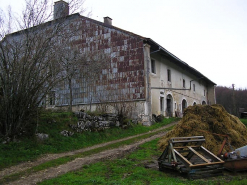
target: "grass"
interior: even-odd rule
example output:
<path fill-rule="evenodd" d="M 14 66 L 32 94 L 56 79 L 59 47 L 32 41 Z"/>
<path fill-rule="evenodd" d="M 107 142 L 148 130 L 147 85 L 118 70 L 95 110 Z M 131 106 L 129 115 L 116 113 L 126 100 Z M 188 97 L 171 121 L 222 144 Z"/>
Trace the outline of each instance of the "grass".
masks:
<path fill-rule="evenodd" d="M 157 160 L 161 152 L 157 150 L 157 140 L 143 144 L 138 151 L 134 152 L 122 159 L 118 159 L 113 161 L 107 161 L 83 166 L 82 169 L 75 172 L 71 172 L 54 179 L 48 180 L 41 183 L 42 184 L 196 184 L 203 184 L 207 185 L 222 184 L 247 184 L 247 178 L 243 175 L 231 177 L 222 177 L 214 179 L 190 181 L 182 178 L 179 174 L 159 172 L 158 170 L 144 168 L 146 163 L 152 163 L 153 160 Z M 82 148 L 117 139 L 150 131 L 178 120 L 173 118 L 169 119 L 165 119 L 160 123 L 155 124 L 149 127 L 144 127 L 140 125 L 133 125 L 127 129 L 115 128 L 106 130 L 102 132 L 85 132 L 81 134 L 76 134 L 71 137 L 64 137 L 59 134 L 63 129 L 68 129 L 68 124 L 78 121 L 71 114 L 67 113 L 49 113 L 50 115 L 45 114 L 44 119 L 41 119 L 39 132 L 49 133 L 49 140 L 43 143 L 27 138 L 18 143 L 10 143 L 6 145 L 0 144 L 0 150 L 5 152 L 0 152 L 0 168 L 15 164 L 21 161 L 33 160 L 42 154 L 62 152 Z M 106 147 L 100 148 L 72 156 L 64 157 L 36 166 L 24 172 L 18 174 L 14 174 L 4 179 L 5 181 L 17 179 L 21 176 L 27 174 L 63 164 L 76 158 L 85 156 L 99 152 L 108 149 L 117 147 L 134 142 L 150 135 L 141 136 L 141 137 L 113 144 Z M 246 125 L 246 119 L 240 120 Z M 5 162 L 4 166 L 1 162 Z"/>
<path fill-rule="evenodd" d="M 51 167 L 55 167 L 73 160 L 77 158 L 83 157 L 98 153 L 102 151 L 115 148 L 133 143 L 139 141 L 139 140 L 147 138 L 157 134 L 157 133 L 162 132 L 165 130 L 169 130 L 173 127 L 169 127 L 169 128 L 163 130 L 151 133 L 148 133 L 144 135 L 130 139 L 123 141 L 122 141 L 105 146 L 80 153 L 76 154 L 72 156 L 67 156 L 52 160 L 33 167 L 29 169 L 22 172 L 21 172 L 7 176 L 0 180 L 0 184 L 16 180 L 20 178 L 22 176 L 26 176 L 34 172 L 40 171 Z"/>
<path fill-rule="evenodd" d="M 240 120 L 244 125 L 245 123 L 246 128 L 247 126 L 247 119 L 240 119 Z"/>
<path fill-rule="evenodd" d="M 17 164 L 21 162 L 29 161 L 33 161 L 43 154 L 52 153 L 59 153 L 83 148 L 110 141 L 150 131 L 170 123 L 178 119 L 172 118 L 163 120 L 163 122 L 155 124 L 149 127 L 145 127 L 140 125 L 133 125 L 127 129 L 115 128 L 110 129 L 100 132 L 92 132 L 76 133 L 70 137 L 64 137 L 59 133 L 63 130 L 70 130 L 69 124 L 73 124 L 77 123 L 77 118 L 70 113 L 62 112 L 55 112 L 47 111 L 42 113 L 38 121 L 39 125 L 38 130 L 39 133 L 45 133 L 49 135 L 49 139 L 43 142 L 39 142 L 34 138 L 24 138 L 19 142 L 12 142 L 8 144 L 0 144 L 0 151 L 5 151 L 0 153 L 0 169 L 1 169 Z"/>
<path fill-rule="evenodd" d="M 242 185 L 247 183 L 247 175 L 241 174 L 238 176 L 234 176 L 228 175 L 215 178 L 201 179 L 192 181 L 182 177 L 179 173 L 175 171 L 167 172 L 161 172 L 156 168 L 145 168 L 146 164 L 151 164 L 158 159 L 159 155 L 161 155 L 161 152 L 157 150 L 157 145 L 158 139 L 149 142 L 144 144 L 140 146 L 138 150 L 132 153 L 127 155 L 121 159 L 109 160 L 88 165 L 83 166 L 80 170 L 74 172 L 70 172 L 53 179 L 43 181 L 39 185 L 70 184 L 110 184 L 115 184 L 122 185 L 135 184 L 140 185 L 144 184 L 157 185 L 161 185 L 165 184 L 172 185 L 216 185 L 233 184 Z"/>

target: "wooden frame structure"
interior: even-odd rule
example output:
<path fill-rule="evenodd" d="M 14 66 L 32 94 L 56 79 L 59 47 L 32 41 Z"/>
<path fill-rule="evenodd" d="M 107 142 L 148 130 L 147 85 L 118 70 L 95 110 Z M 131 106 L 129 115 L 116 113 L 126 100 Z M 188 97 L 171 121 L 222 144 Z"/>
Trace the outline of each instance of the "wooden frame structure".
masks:
<path fill-rule="evenodd" d="M 159 168 L 162 171 L 166 169 L 173 169 L 178 171 L 182 173 L 187 173 L 189 178 L 197 178 L 222 175 L 224 161 L 206 149 L 202 145 L 205 141 L 204 136 L 193 136 L 191 137 L 176 137 L 170 139 L 168 145 L 158 160 Z"/>

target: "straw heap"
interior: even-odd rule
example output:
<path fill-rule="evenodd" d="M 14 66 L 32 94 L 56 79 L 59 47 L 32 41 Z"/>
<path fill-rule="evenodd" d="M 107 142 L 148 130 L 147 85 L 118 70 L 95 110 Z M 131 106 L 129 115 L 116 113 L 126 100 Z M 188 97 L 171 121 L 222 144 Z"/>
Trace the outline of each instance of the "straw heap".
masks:
<path fill-rule="evenodd" d="M 160 150 L 164 150 L 166 147 L 170 138 L 175 137 L 200 136 L 205 136 L 206 142 L 202 145 L 207 149 L 215 154 L 217 154 L 225 137 L 224 135 L 229 135 L 229 141 L 231 145 L 234 149 L 247 145 L 247 131 L 246 127 L 237 117 L 230 114 L 225 110 L 223 106 L 219 105 L 211 105 L 213 106 L 205 105 L 196 105 L 188 107 L 185 111 L 182 119 L 171 131 L 158 142 L 158 146 Z M 231 151 L 231 149 L 226 145 L 222 153 Z"/>

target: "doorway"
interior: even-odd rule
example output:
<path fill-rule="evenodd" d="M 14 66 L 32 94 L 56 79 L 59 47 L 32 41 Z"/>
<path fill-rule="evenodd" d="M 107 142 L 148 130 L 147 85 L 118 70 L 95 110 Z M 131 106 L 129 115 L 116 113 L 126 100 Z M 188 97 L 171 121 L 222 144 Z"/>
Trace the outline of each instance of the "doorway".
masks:
<path fill-rule="evenodd" d="M 184 113 L 184 111 L 187 107 L 187 101 L 184 99 L 183 98 L 182 105 L 182 113 Z"/>
<path fill-rule="evenodd" d="M 167 95 L 166 102 L 167 106 L 166 111 L 167 116 L 172 117 L 173 115 L 173 99 L 171 95 L 169 95 L 171 94 Z"/>
<path fill-rule="evenodd" d="M 164 112 L 164 97 L 160 97 L 160 112 L 163 116 Z"/>

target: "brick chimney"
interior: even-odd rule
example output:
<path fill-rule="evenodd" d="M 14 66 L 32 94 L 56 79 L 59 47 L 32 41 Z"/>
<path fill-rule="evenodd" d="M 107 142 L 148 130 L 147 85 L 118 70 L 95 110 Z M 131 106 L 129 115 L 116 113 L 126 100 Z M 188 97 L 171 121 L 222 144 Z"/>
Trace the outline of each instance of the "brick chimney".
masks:
<path fill-rule="evenodd" d="M 54 5 L 54 19 L 57 19 L 68 16 L 69 14 L 69 4 L 66 2 L 62 0 L 55 2 Z"/>
<path fill-rule="evenodd" d="M 108 25 L 111 25 L 112 27 L 112 19 L 109 17 L 104 17 L 104 23 Z"/>

